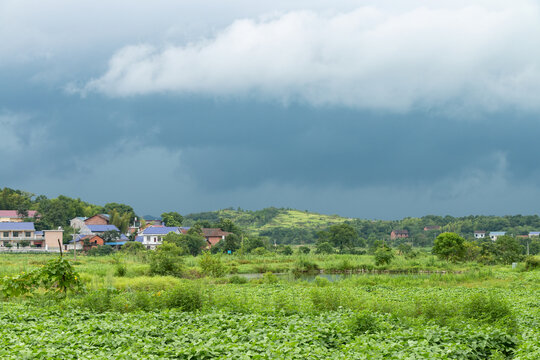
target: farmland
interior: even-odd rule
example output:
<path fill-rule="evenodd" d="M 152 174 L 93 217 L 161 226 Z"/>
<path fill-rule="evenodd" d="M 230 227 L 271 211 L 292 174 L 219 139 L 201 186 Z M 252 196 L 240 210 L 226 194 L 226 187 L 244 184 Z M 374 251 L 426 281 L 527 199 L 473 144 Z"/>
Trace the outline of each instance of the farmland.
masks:
<path fill-rule="evenodd" d="M 470 359 L 537 359 L 540 355 L 539 337 L 540 333 L 540 275 L 538 271 L 525 271 L 521 264 L 514 270 L 510 266 L 446 265 L 446 273 L 358 274 L 335 282 L 319 277 L 310 282 L 299 279 L 281 278 L 270 273 L 249 281 L 240 275 L 220 277 L 202 276 L 197 258 L 185 257 L 184 262 L 189 279 L 166 276 L 149 276 L 146 261 L 142 256 L 106 257 L 79 256 L 73 264 L 85 287 L 85 291 L 64 295 L 41 288 L 30 294 L 2 299 L 0 315 L 0 357 L 8 359 L 35 358 L 192 358 L 199 359 L 222 358 L 245 358 L 274 359 L 278 358 L 363 359 L 391 358 Z M 293 269 L 301 263 L 298 257 L 261 257 L 248 256 L 222 259 L 228 270 L 236 267 L 239 273 L 252 271 L 259 264 L 266 264 L 268 268 Z M 22 255 L 1 255 L 0 275 L 9 277 L 41 267 L 54 256 Z M 304 263 L 317 263 L 320 268 L 336 271 L 340 263 L 352 267 L 369 262 L 368 256 L 328 255 L 302 257 Z M 419 266 L 444 269 L 444 263 L 426 257 L 416 260 Z M 118 263 L 127 268 L 121 277 L 118 273 Z M 403 259 L 400 268 L 412 264 Z"/>

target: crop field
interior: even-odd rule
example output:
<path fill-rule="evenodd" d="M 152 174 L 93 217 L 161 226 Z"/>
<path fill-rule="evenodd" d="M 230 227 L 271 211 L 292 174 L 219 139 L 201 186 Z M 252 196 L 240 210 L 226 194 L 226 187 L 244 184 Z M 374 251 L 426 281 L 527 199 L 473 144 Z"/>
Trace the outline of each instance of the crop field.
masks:
<path fill-rule="evenodd" d="M 540 359 L 540 272 L 502 266 L 465 269 L 459 273 L 355 275 L 333 282 L 319 276 L 313 281 L 283 279 L 270 273 L 252 281 L 240 276 L 181 278 L 166 276 L 147 276 L 145 262 L 135 257 L 123 259 L 128 270 L 121 276 L 116 272 L 117 258 L 80 256 L 73 266 L 83 287 L 79 290 L 62 293 L 39 286 L 35 291 L 11 297 L 4 290 L 0 311 L 0 358 L 7 359 L 297 359 Z M 0 261 L 0 275 L 14 279 L 40 268 L 53 256 L 3 255 Z M 198 260 L 187 257 L 184 263 L 195 268 Z M 339 260 L 332 256 L 326 263 L 344 260 L 353 262 L 351 255 Z"/>

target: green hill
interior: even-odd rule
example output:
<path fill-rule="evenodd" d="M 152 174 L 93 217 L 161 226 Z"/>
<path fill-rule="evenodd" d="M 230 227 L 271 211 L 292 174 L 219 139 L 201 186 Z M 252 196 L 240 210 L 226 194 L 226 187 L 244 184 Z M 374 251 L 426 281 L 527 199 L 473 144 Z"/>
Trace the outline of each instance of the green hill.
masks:
<path fill-rule="evenodd" d="M 341 223 L 349 219 L 335 215 L 326 215 L 310 212 L 291 209 L 277 208 L 271 207 L 256 211 L 227 209 L 210 212 L 205 212 L 186 215 L 184 218 L 184 225 L 189 226 L 197 222 L 217 223 L 221 219 L 229 219 L 246 231 L 249 234 L 268 237 L 272 240 L 285 244 L 310 243 L 315 241 L 315 237 L 317 232 L 325 229 L 334 224 Z"/>

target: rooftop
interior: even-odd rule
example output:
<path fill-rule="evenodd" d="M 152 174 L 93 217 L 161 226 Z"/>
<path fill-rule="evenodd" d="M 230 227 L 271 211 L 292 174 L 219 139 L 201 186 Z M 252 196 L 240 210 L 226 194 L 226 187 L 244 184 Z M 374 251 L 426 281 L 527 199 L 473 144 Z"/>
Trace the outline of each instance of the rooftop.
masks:
<path fill-rule="evenodd" d="M 0 217 L 5 218 L 22 218 L 22 216 L 20 216 L 17 210 L 0 210 Z M 33 210 L 28 210 L 28 217 L 35 217 L 37 213 L 37 211 Z"/>
<path fill-rule="evenodd" d="M 35 230 L 33 222 L 0 222 L 0 231 L 33 231 Z"/>
<path fill-rule="evenodd" d="M 120 230 L 114 225 L 86 225 L 90 231 L 95 232 L 118 231 Z"/>
<path fill-rule="evenodd" d="M 165 235 L 171 232 L 179 233 L 179 228 L 177 227 L 172 227 L 154 226 L 150 226 L 144 230 L 142 234 L 145 235 Z"/>

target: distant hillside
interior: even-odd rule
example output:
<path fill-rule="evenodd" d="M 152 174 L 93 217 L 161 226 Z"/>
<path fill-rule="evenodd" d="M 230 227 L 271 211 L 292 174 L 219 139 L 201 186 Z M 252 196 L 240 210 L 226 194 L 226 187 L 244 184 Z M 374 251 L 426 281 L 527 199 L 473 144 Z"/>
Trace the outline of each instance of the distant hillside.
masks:
<path fill-rule="evenodd" d="M 326 215 L 310 212 L 281 208 L 270 207 L 257 211 L 226 209 L 210 212 L 205 212 L 186 215 L 184 218 L 184 224 L 188 226 L 192 225 L 196 222 L 203 222 L 216 223 L 222 218 L 229 219 L 246 231 L 249 234 L 268 237 L 278 243 L 311 243 L 315 241 L 317 232 L 325 229 L 334 224 L 341 223 L 349 219 L 334 215 Z"/>

